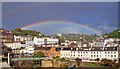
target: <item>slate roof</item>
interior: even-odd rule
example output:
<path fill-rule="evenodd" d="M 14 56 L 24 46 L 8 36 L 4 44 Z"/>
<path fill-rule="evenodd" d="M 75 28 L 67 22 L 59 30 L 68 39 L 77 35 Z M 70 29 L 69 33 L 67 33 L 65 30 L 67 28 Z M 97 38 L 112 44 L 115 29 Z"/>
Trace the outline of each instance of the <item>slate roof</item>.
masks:
<path fill-rule="evenodd" d="M 71 48 L 73 49 L 69 48 L 64 48 L 61 50 L 66 50 L 79 51 L 118 51 L 118 47 L 79 47 L 81 48 L 76 49 L 78 48 Z"/>

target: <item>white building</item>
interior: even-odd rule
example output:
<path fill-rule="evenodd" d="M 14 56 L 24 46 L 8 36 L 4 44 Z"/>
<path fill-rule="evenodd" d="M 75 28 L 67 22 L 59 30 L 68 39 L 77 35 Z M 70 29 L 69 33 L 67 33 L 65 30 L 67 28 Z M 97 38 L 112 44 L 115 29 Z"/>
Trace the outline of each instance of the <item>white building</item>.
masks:
<path fill-rule="evenodd" d="M 58 41 L 60 41 L 56 38 L 51 38 L 47 37 L 41 38 L 34 37 L 34 39 L 33 40 L 35 45 L 36 45 L 49 44 L 58 44 Z"/>
<path fill-rule="evenodd" d="M 61 37 L 63 35 L 61 34 L 57 34 L 57 36 Z"/>
<path fill-rule="evenodd" d="M 100 40 L 100 38 L 96 41 L 91 42 L 93 43 L 89 43 L 90 46 L 95 47 L 103 47 L 101 46 L 109 47 L 118 46 L 118 43 L 116 43 L 117 41 L 117 39 L 113 38 L 106 38 L 108 39 L 101 38 Z"/>
<path fill-rule="evenodd" d="M 4 45 L 11 48 L 12 49 L 16 49 L 21 47 L 21 43 L 19 42 L 15 42 L 9 43 L 11 42 L 7 43 L 3 43 Z"/>
<path fill-rule="evenodd" d="M 28 46 L 23 48 L 20 50 L 20 53 L 27 54 L 32 54 L 30 55 L 34 54 L 34 47 L 32 46 Z"/>
<path fill-rule="evenodd" d="M 105 39 L 104 42 L 104 46 L 110 46 L 108 47 L 113 46 L 118 46 L 118 43 L 115 43 L 116 40 L 112 38 L 108 38 L 110 39 Z"/>
<path fill-rule="evenodd" d="M 61 52 L 60 52 L 61 54 L 61 58 L 64 58 L 62 57 L 73 59 L 78 58 L 82 59 L 83 62 L 95 62 L 95 61 L 98 57 L 100 60 L 104 58 L 113 60 L 116 59 L 118 60 L 118 48 L 116 47 L 83 47 L 79 48 L 62 48 Z"/>
<path fill-rule="evenodd" d="M 31 36 L 20 36 L 14 35 L 14 41 L 19 41 L 17 42 L 22 41 L 29 41 L 33 40 L 33 37 Z"/>
<path fill-rule="evenodd" d="M 25 41 L 25 44 L 28 45 L 34 45 L 34 41 Z"/>

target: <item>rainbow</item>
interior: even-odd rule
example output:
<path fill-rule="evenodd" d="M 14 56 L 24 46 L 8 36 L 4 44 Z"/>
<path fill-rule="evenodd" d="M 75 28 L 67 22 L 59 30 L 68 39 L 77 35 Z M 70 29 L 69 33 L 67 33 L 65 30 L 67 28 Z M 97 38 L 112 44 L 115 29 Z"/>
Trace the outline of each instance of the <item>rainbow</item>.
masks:
<path fill-rule="evenodd" d="M 78 23 L 69 21 L 64 21 L 56 20 L 53 20 L 49 21 L 41 21 L 36 23 L 32 23 L 25 26 L 21 27 L 21 29 L 26 29 L 32 27 L 33 27 L 44 24 L 52 24 L 61 23 L 59 22 L 63 23 L 74 24 L 80 25 L 80 26 L 90 30 L 100 35 L 102 34 L 101 31 L 95 29 L 89 26 Z"/>

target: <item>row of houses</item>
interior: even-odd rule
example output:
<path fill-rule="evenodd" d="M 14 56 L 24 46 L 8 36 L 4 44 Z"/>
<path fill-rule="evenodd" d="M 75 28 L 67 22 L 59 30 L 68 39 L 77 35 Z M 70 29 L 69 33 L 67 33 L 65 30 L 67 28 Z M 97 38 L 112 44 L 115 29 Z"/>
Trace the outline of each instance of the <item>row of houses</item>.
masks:
<path fill-rule="evenodd" d="M 17 42 L 21 43 L 25 43 L 27 40 L 28 42 L 27 43 L 31 43 L 36 45 L 49 44 L 58 44 L 58 41 L 60 41 L 56 38 L 47 37 L 39 38 L 28 35 L 29 36 L 27 36 L 13 35 L 11 31 L 1 30 L 0 31 L 0 35 L 1 33 L 0 38 L 0 42 L 7 43 L 11 44 L 10 43 L 12 44 L 12 42 L 14 47 L 14 44 L 17 44 L 19 43 Z M 15 46 L 16 46 L 17 45 L 15 45 Z"/>
<path fill-rule="evenodd" d="M 29 50 L 31 49 L 31 52 L 27 52 L 27 49 L 25 50 L 22 49 L 22 50 L 17 49 L 19 50 L 14 50 L 13 48 L 12 52 L 15 54 L 19 54 L 18 55 L 22 54 L 26 54 L 23 56 L 32 56 L 33 54 L 37 54 L 38 52 L 42 52 L 46 55 L 45 56 L 49 57 L 53 57 L 58 56 L 61 58 L 71 58 L 69 59 L 73 60 L 77 58 L 83 59 L 81 60 L 84 62 L 96 62 L 96 58 L 97 59 L 99 58 L 100 60 L 104 58 L 112 60 L 119 60 L 120 55 L 118 54 L 120 54 L 119 49 L 119 47 L 82 47 L 78 48 L 66 47 L 62 48 L 64 47 L 42 47 L 36 46 L 35 48 L 31 47 Z M 16 51 L 18 52 L 15 52 Z"/>
<path fill-rule="evenodd" d="M 13 35 L 11 31 L 1 30 L 0 29 L 0 33 L 3 35 L 0 35 L 0 41 L 4 43 L 11 43 L 12 44 L 13 43 L 13 46 L 14 46 L 15 43 L 16 45 L 16 42 L 21 42 L 21 44 L 25 44 L 26 42 L 26 44 L 39 45 L 48 44 L 52 44 L 53 45 L 58 44 L 59 40 L 60 39 L 49 37 L 45 37 L 41 38 L 35 37 L 29 35 L 27 36 Z M 101 35 L 100 37 L 96 37 L 96 39 L 95 39 L 91 42 L 87 42 L 77 41 L 73 41 L 65 40 L 65 42 L 61 43 L 61 45 L 65 46 L 69 46 L 72 42 L 73 43 L 77 44 L 78 47 L 88 47 L 86 46 L 99 47 L 106 46 L 107 47 L 118 46 L 119 42 L 120 44 L 120 39 L 114 38 L 103 38 Z M 13 49 L 14 48 L 15 48 L 17 47 L 13 47 Z"/>
<path fill-rule="evenodd" d="M 62 48 L 60 52 L 61 54 L 60 58 L 61 56 L 61 58 L 64 57 L 73 59 L 78 58 L 82 59 L 82 61 L 89 62 L 95 62 L 97 58 L 98 59 L 99 57 L 100 60 L 104 58 L 111 59 L 112 60 L 116 60 L 114 59 L 118 60 L 119 56 L 118 52 L 119 53 L 118 47 L 82 47 L 80 48 Z"/>

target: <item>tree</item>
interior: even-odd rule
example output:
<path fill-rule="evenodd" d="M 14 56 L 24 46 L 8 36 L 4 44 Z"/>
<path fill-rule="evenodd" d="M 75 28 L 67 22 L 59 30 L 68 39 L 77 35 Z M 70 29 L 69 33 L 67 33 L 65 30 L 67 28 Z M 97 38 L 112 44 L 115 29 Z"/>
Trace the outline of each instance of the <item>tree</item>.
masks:
<path fill-rule="evenodd" d="M 106 57 L 105 59 L 104 57 L 101 61 L 101 62 L 102 65 L 106 65 L 107 61 Z"/>
<path fill-rule="evenodd" d="M 98 58 L 95 60 L 99 62 L 101 60 Z"/>
<path fill-rule="evenodd" d="M 75 59 L 78 67 L 80 67 L 80 66 L 82 59 L 77 58 Z"/>
<path fill-rule="evenodd" d="M 102 59 L 101 62 L 103 66 L 115 67 L 119 66 L 115 61 L 117 60 L 112 60 Z"/>
<path fill-rule="evenodd" d="M 115 29 L 117 30 L 114 30 L 108 34 L 108 37 L 113 38 L 120 38 L 120 29 Z"/>
<path fill-rule="evenodd" d="M 33 57 L 45 57 L 45 54 L 44 53 L 40 51 L 41 52 L 37 52 L 39 53 L 33 55 Z"/>
<path fill-rule="evenodd" d="M 59 40 L 58 43 L 60 46 L 61 44 L 61 43 L 65 42 L 65 38 L 61 37 L 60 38 L 57 34 L 55 37 L 56 38 Z"/>
<path fill-rule="evenodd" d="M 29 35 L 32 36 L 43 37 L 44 35 L 37 31 L 33 30 L 23 30 L 19 28 L 17 28 L 13 30 L 13 34 L 16 35 L 25 36 Z"/>
<path fill-rule="evenodd" d="M 69 67 L 68 66 L 70 62 L 70 59 L 68 58 L 62 58 L 60 59 L 61 65 L 61 66 L 65 67 Z"/>
<path fill-rule="evenodd" d="M 54 66 L 55 61 L 54 60 L 56 59 L 52 59 L 51 61 L 53 68 Z"/>
<path fill-rule="evenodd" d="M 117 61 L 117 59 L 114 59 L 115 64 Z"/>
<path fill-rule="evenodd" d="M 0 30 L 5 30 L 2 28 L 0 28 Z"/>
<path fill-rule="evenodd" d="M 33 55 L 32 57 L 34 58 L 39 57 L 45 57 L 44 53 L 42 52 L 38 52 L 38 53 Z M 42 60 L 33 60 L 33 63 L 38 64 L 40 64 L 41 67 L 42 63 Z"/>

